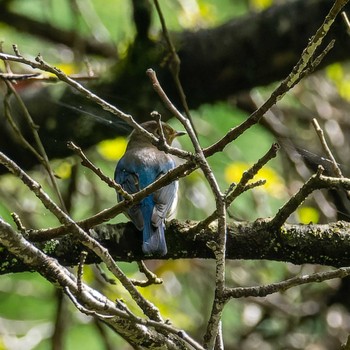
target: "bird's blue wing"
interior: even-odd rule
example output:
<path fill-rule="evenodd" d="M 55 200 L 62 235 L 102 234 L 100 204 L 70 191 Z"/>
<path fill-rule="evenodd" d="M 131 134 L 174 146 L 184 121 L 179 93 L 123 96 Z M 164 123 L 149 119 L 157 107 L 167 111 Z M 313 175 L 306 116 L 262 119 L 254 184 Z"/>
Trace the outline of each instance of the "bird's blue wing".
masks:
<path fill-rule="evenodd" d="M 118 162 L 116 169 L 114 177 L 116 182 L 121 185 L 124 190 L 129 193 L 135 193 L 140 190 L 139 177 L 137 173 L 128 165 L 127 159 L 123 158 Z M 138 230 L 142 230 L 144 226 L 144 222 L 140 203 L 139 203 L 128 209 L 127 213 L 130 218 L 136 226 Z M 118 192 L 118 202 L 124 199 Z"/>
<path fill-rule="evenodd" d="M 161 222 L 163 222 L 167 218 L 173 209 L 175 203 L 176 206 L 178 185 L 177 180 L 168 185 L 158 190 L 153 194 L 154 206 L 152 217 L 152 224 L 155 226 L 159 226 Z M 161 173 L 157 176 L 159 177 L 163 175 L 171 169 L 175 167 L 175 163 L 172 159 L 168 159 L 170 160 L 162 165 Z"/>
<path fill-rule="evenodd" d="M 137 172 L 132 166 L 128 165 L 127 158 L 122 158 L 118 163 L 115 172 L 115 181 L 123 187 L 123 189 L 129 193 L 135 193 L 139 191 L 140 189 L 139 180 L 139 176 Z"/>

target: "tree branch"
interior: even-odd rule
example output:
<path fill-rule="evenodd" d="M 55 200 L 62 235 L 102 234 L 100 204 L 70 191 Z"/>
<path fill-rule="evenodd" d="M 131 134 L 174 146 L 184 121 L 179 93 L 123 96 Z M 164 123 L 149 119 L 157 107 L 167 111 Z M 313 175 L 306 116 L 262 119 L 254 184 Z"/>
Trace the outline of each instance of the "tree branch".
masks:
<path fill-rule="evenodd" d="M 20 234 L 16 232 L 6 223 L 0 217 L 0 240 L 5 247 L 15 256 L 19 257 L 30 269 L 34 269 L 46 278 L 61 287 L 81 310 L 88 314 L 92 315 L 106 323 L 113 329 L 126 339 L 135 347 L 145 347 L 149 349 L 158 349 L 165 346 L 168 349 L 176 350 L 181 349 L 190 349 L 189 344 L 197 344 L 193 339 L 180 337 L 181 331 L 173 328 L 161 321 L 149 320 L 137 317 L 121 308 L 117 304 L 91 288 L 85 284 L 82 284 L 82 290 L 79 290 L 77 280 L 73 274 L 59 264 L 56 259 L 51 258 L 35 247 Z M 164 328 L 171 332 L 164 336 L 163 332 Z M 145 327 L 151 322 L 152 327 Z M 202 349 L 199 345 L 196 349 Z"/>
<path fill-rule="evenodd" d="M 315 282 L 319 283 L 328 280 L 336 278 L 342 278 L 346 277 L 350 275 L 350 267 L 345 267 L 334 270 L 324 272 L 316 273 L 309 275 L 297 276 L 280 282 L 272 283 L 267 285 L 263 285 L 250 287 L 242 287 L 228 288 L 225 292 L 225 297 L 227 300 L 231 298 L 251 297 L 262 297 L 278 292 L 282 292 L 293 287 Z"/>
<path fill-rule="evenodd" d="M 337 267 L 350 266 L 350 223 L 340 221 L 326 225 L 297 225 L 285 224 L 280 229 L 272 228 L 267 220 L 261 220 L 253 223 L 239 222 L 230 223 L 227 228 L 227 240 L 226 259 L 232 259 L 257 260 L 261 259 L 290 262 L 294 264 L 318 264 Z M 206 245 L 217 238 L 216 225 L 212 224 L 200 233 L 189 230 L 197 222 L 181 222 L 174 220 L 167 225 L 166 236 L 168 247 L 168 254 L 164 256 L 145 257 L 142 251 L 142 236 L 131 223 L 114 225 L 108 224 L 99 226 L 90 231 L 90 235 L 107 248 L 113 258 L 117 261 L 134 261 L 152 259 L 214 259 L 213 251 Z M 36 246 L 66 266 L 79 265 L 79 254 L 85 248 L 71 236 L 67 235 L 59 239 L 36 243 Z M 20 257 L 14 257 L 5 249 L 0 249 L 0 274 L 29 270 L 27 266 L 20 261 Z M 102 260 L 90 251 L 86 259 L 86 264 L 97 263 Z"/>

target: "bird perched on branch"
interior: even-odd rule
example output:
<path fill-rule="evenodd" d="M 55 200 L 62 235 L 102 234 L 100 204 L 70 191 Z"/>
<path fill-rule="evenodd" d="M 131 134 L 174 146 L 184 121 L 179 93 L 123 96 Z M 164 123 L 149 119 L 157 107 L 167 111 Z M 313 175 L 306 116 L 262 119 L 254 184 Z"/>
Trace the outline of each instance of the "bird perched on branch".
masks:
<path fill-rule="evenodd" d="M 175 167 L 175 162 L 171 155 L 165 153 L 152 144 L 150 140 L 136 129 L 131 135 L 124 155 L 119 161 L 116 168 L 114 177 L 116 182 L 121 185 L 124 190 L 129 193 L 135 193 L 145 188 L 167 172 Z M 157 190 L 127 210 L 127 214 L 138 230 L 143 231 L 143 243 L 142 247 L 143 251 L 146 255 L 158 254 L 164 256 L 167 252 L 167 248 L 164 233 L 165 219 L 170 217 L 174 213 L 177 202 L 178 183 L 175 181 Z M 159 138 L 164 137 L 166 142 L 170 145 L 176 137 L 186 133 L 182 131 L 177 131 L 165 123 L 160 124 L 155 121 L 149 121 L 142 124 L 142 127 Z M 122 196 L 118 193 L 118 201 L 123 200 Z"/>

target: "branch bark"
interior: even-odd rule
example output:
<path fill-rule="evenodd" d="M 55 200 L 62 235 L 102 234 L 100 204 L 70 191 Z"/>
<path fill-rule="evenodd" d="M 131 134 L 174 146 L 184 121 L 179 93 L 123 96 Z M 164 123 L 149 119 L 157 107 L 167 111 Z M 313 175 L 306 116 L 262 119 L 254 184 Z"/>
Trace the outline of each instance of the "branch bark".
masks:
<path fill-rule="evenodd" d="M 226 259 L 261 259 L 290 262 L 296 264 L 311 263 L 339 267 L 350 265 L 350 223 L 340 221 L 325 225 L 296 225 L 286 224 L 280 229 L 271 228 L 268 220 L 261 220 L 253 223 L 239 222 L 230 223 L 227 228 L 227 240 Z M 131 223 L 114 225 L 108 224 L 99 226 L 89 232 L 93 238 L 97 240 L 105 247 L 116 261 L 130 261 L 150 259 L 215 259 L 214 254 L 208 246 L 208 242 L 217 240 L 217 228 L 214 224 L 199 233 L 190 230 L 197 222 L 181 222 L 174 220 L 166 228 L 166 238 L 168 246 L 168 252 L 166 256 L 145 257 L 142 252 L 142 240 L 141 233 L 137 231 Z M 84 247 L 76 241 L 72 235 L 67 235 L 59 239 L 42 242 L 36 244 L 40 249 L 66 266 L 78 265 L 80 253 Z M 0 249 L 0 256 L 1 263 L 0 272 L 2 274 L 29 270 L 20 260 L 20 256 L 13 256 L 5 249 Z M 89 253 L 86 263 L 97 263 L 101 261 L 94 253 Z"/>

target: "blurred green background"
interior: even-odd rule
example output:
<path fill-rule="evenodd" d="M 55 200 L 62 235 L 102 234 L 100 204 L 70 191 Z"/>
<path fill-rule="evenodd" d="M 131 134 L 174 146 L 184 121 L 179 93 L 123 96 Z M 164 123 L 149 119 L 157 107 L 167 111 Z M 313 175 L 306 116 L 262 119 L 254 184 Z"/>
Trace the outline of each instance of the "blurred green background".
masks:
<path fill-rule="evenodd" d="M 253 298 L 231 301 L 224 312 L 224 336 L 227 349 L 307 349 L 311 350 L 337 349 L 345 340 L 350 328 L 350 315 L 346 304 L 331 302 L 331 296 L 337 293 L 340 284 L 339 280 L 324 283 L 308 285 L 264 298 Z M 0 276 L 0 350 L 95 349 L 126 349 L 130 348 L 119 336 L 78 311 L 49 283 L 34 272 Z M 142 293 L 159 307 L 164 317 L 170 319 L 174 326 L 184 329 L 197 339 L 202 339 L 212 303 L 215 267 L 213 261 L 191 260 L 151 261 L 146 264 L 164 280 L 163 284 L 142 289 Z M 135 34 L 131 16 L 131 1 L 67 1 L 17 0 L 10 3 L 14 11 L 41 20 L 48 20 L 57 26 L 87 34 L 93 32 L 104 40 L 113 42 L 121 54 L 125 53 Z M 308 116 L 319 114 L 320 103 L 327 104 L 322 110 L 330 109 L 334 111 L 347 107 L 350 96 L 346 65 L 335 64 L 309 78 L 293 90 L 272 112 L 272 117 L 282 116 L 282 120 L 289 120 L 296 135 L 304 140 L 304 144 L 317 143 L 310 122 L 302 119 L 306 110 Z M 266 185 L 248 192 L 237 199 L 229 210 L 234 220 L 253 220 L 274 215 L 278 209 L 303 182 L 302 173 L 291 169 L 291 163 L 283 151 L 261 171 L 258 178 L 266 179 Z M 272 0 L 208 1 L 178 1 L 161 2 L 168 28 L 172 30 L 192 29 L 215 26 L 231 18 L 252 11 L 259 11 L 275 4 Z M 73 157 L 65 159 L 53 159 L 52 164 L 63 194 L 68 192 L 73 170 L 78 172 L 77 186 L 71 198 L 72 202 L 71 214 L 74 219 L 82 219 L 116 203 L 116 194 L 88 170 L 78 165 L 79 160 Z M 213 156 L 209 161 L 222 189 L 239 180 L 242 174 L 268 150 L 276 138 L 266 124 L 259 124 L 246 132 L 220 154 Z M 21 216 L 26 227 L 37 228 L 56 226 L 58 222 L 17 179 L 10 175 L 1 175 L 0 180 L 0 216 L 13 224 L 10 213 L 15 212 Z M 303 273 L 311 273 L 325 270 L 320 266 L 295 266 L 291 264 L 266 261 L 228 261 L 227 278 L 230 286 L 248 286 L 270 283 Z M 228 101 L 203 106 L 191 112 L 202 147 L 209 146 L 249 115 Z M 22 54 L 35 56 L 39 52 L 51 63 L 70 73 L 80 69 L 72 52 L 59 45 L 48 44 L 36 37 L 17 32 L 13 27 L 0 23 L 0 38 L 5 52 L 10 52 L 13 43 L 17 44 Z M 177 218 L 181 220 L 201 220 L 213 211 L 215 203 L 202 174 L 198 170 L 180 182 L 180 199 Z M 123 153 L 127 140 L 121 137 L 104 141 L 86 151 L 88 158 L 106 174 L 112 177 L 116 163 Z M 325 222 L 337 219 L 336 210 L 321 197 L 309 199 L 289 221 L 296 222 Z M 127 302 L 130 298 L 120 286 L 107 285 L 92 266 L 86 266 L 84 277 L 87 283 L 105 293 L 111 299 L 122 298 Z M 39 167 L 29 172 L 55 199 L 48 177 Z M 258 105 L 267 97 L 275 86 L 269 86 L 252 90 L 251 95 Z M 136 264 L 119 263 L 123 270 L 132 278 L 141 278 Z M 101 59 L 91 60 L 95 70 L 104 74 L 111 63 Z M 178 141 L 181 148 L 191 150 L 190 140 L 182 138 Z M 156 37 L 160 28 L 158 20 L 154 20 L 152 29 Z M 54 330 L 62 324 L 61 337 L 53 338 Z M 328 125 L 329 135 L 338 138 L 333 125 Z M 168 122 L 176 128 L 182 128 L 176 119 Z M 122 214 L 110 222 L 127 221 Z M 63 347 L 59 346 L 55 339 L 63 339 Z"/>

